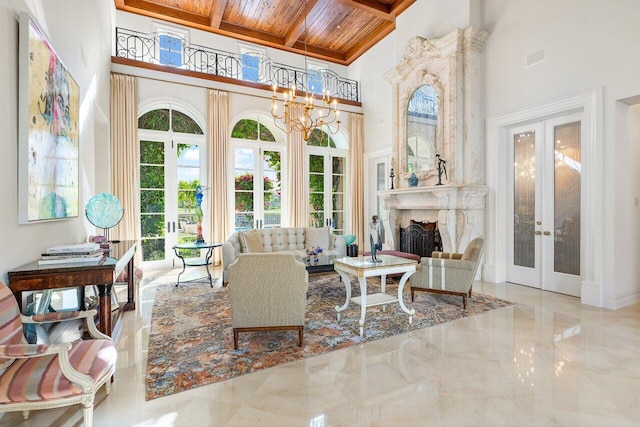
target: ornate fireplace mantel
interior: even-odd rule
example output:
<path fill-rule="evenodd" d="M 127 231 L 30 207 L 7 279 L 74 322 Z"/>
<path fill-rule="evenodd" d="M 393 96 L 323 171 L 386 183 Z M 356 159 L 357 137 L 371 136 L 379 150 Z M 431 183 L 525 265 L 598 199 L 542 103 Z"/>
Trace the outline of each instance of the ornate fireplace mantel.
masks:
<path fill-rule="evenodd" d="M 473 238 L 484 235 L 485 213 L 485 200 L 488 189 L 485 185 L 472 184 L 468 185 L 449 185 L 380 191 L 382 206 L 381 218 L 385 231 L 385 248 L 399 248 L 399 229 L 402 224 L 402 211 L 426 211 L 425 215 L 433 214 L 437 216 L 438 224 L 444 252 L 462 252 Z M 417 220 L 422 220 L 425 218 L 411 218 Z"/>

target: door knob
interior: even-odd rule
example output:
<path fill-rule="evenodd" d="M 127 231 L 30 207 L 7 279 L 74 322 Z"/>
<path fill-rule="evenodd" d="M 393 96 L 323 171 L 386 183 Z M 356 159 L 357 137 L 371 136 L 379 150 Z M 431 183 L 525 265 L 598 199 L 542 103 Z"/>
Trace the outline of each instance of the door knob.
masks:
<path fill-rule="evenodd" d="M 541 235 L 541 231 L 537 230 L 533 232 L 535 233 L 533 234 L 537 235 Z"/>
<path fill-rule="evenodd" d="M 552 234 L 548 231 L 544 231 L 543 234 L 545 235 L 549 235 Z"/>

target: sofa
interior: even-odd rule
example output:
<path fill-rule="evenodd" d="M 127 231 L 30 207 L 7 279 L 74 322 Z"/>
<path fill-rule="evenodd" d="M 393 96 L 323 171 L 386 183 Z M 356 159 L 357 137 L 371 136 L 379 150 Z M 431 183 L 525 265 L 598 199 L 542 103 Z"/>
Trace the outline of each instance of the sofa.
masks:
<path fill-rule="evenodd" d="M 326 264 L 332 263 L 334 259 L 346 256 L 346 245 L 342 236 L 333 234 L 328 227 L 319 228 L 305 227 L 285 227 L 281 228 L 270 228 L 245 230 L 232 234 L 222 247 L 223 261 L 223 282 L 228 284 L 228 268 L 238 257 L 242 253 L 267 253 L 280 252 L 293 254 L 296 259 L 306 264 L 307 249 L 316 248 L 322 248 L 322 253 L 320 257 L 321 263 Z"/>

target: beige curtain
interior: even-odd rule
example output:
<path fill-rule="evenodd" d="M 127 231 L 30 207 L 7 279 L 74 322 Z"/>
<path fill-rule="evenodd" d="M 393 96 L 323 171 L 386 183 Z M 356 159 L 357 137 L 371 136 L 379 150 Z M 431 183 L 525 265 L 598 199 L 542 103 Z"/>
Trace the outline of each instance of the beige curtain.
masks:
<path fill-rule="evenodd" d="M 139 179 L 138 165 L 139 161 L 139 143 L 137 135 L 138 120 L 137 80 L 134 76 L 112 73 L 110 78 L 111 82 L 110 89 L 111 143 L 110 147 L 111 163 L 111 192 L 120 199 L 124 209 L 124 215 L 120 223 L 111 230 L 111 239 L 140 241 L 141 234 L 140 230 Z M 139 246 L 135 258 L 136 263 L 142 263 L 142 252 Z"/>
<path fill-rule="evenodd" d="M 354 113 L 349 113 L 349 146 L 350 168 L 350 183 L 352 199 L 351 219 L 352 229 L 352 233 L 357 236 L 356 242 L 359 246 L 360 250 L 364 250 L 365 233 L 364 222 L 364 157 L 364 119 L 362 114 Z"/>
<path fill-rule="evenodd" d="M 308 213 L 307 204 L 305 200 L 305 188 L 304 184 L 306 180 L 304 167 L 306 163 L 305 154 L 306 143 L 301 132 L 295 131 L 288 135 L 287 144 L 287 152 L 288 156 L 287 167 L 287 177 L 288 199 L 287 207 L 289 222 L 288 226 L 297 227 L 307 226 L 308 222 Z M 293 118 L 302 116 L 304 112 L 302 104 L 296 103 L 292 109 Z"/>
<path fill-rule="evenodd" d="M 206 215 L 208 215 L 210 225 L 204 240 L 223 243 L 231 234 L 229 217 L 228 182 L 227 176 L 228 172 L 227 150 L 230 136 L 229 125 L 229 99 L 228 92 L 218 90 L 208 89 L 207 94 L 207 157 L 206 162 L 207 168 L 206 189 Z M 219 265 L 222 259 L 221 250 L 215 250 L 214 262 Z"/>

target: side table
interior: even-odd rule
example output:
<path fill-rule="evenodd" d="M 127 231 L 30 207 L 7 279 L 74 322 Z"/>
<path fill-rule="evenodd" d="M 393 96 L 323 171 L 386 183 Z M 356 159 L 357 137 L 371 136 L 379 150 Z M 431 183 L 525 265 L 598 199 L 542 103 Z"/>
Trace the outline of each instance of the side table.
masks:
<path fill-rule="evenodd" d="M 196 242 L 192 242 L 177 244 L 172 247 L 177 257 L 181 259 L 183 266 L 182 270 L 179 274 L 177 279 L 176 288 L 180 282 L 180 277 L 185 271 L 187 266 L 204 266 L 208 275 L 187 280 L 183 280 L 183 283 L 204 278 L 208 278 L 211 287 L 213 287 L 213 280 L 209 270 L 209 267 L 213 253 L 213 249 L 217 247 L 221 247 L 223 243 L 218 243 Z M 186 260 L 180 253 L 180 249 L 189 250 L 199 250 L 206 249 L 207 251 L 204 259 Z"/>

